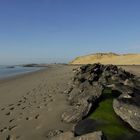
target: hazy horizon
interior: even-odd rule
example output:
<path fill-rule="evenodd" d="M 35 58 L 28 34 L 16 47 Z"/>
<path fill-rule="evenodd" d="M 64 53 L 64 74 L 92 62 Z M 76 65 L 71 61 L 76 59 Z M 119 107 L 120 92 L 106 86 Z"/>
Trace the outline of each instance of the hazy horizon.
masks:
<path fill-rule="evenodd" d="M 110 0 L 68 0 L 11 0 L 2 0 L 0 3 L 0 65 L 10 64 L 39 63 L 48 63 L 67 62 L 78 56 L 95 53 L 101 52 L 128 53 L 140 53 L 140 1 L 136 0 L 118 0 L 114 1 Z"/>
<path fill-rule="evenodd" d="M 16 60 L 15 58 L 15 60 L 10 62 L 7 58 L 7 62 L 5 59 L 4 62 L 0 60 L 0 65 L 16 65 L 29 64 L 33 64 L 31 63 L 38 64 L 44 64 L 59 63 L 67 63 L 73 60 L 74 59 L 64 58 L 20 58 L 20 60 Z"/>

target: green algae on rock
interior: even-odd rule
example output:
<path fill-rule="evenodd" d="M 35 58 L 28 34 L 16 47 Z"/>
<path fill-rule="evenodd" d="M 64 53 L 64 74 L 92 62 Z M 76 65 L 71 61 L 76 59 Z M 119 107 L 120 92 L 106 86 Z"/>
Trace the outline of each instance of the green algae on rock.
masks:
<path fill-rule="evenodd" d="M 98 105 L 98 106 L 94 112 L 90 115 L 90 119 L 91 118 L 97 121 L 102 122 L 102 124 L 98 125 L 96 129 L 98 130 L 102 130 L 107 138 L 107 140 L 117 140 L 119 138 L 124 137 L 124 139 L 128 137 L 128 138 L 134 135 L 134 131 L 130 129 L 130 128 L 123 124 L 125 123 L 116 115 L 112 106 L 113 102 L 114 95 L 111 89 L 107 88 L 103 91 L 102 100 Z"/>

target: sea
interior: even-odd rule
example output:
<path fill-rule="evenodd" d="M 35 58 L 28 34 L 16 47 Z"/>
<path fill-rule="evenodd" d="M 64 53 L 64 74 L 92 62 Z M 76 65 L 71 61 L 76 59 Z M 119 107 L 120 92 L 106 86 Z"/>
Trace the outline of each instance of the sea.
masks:
<path fill-rule="evenodd" d="M 39 67 L 30 67 L 16 66 L 8 66 L 0 65 L 0 79 L 3 79 L 18 75 L 24 74 L 32 72 L 37 71 L 43 68 Z"/>

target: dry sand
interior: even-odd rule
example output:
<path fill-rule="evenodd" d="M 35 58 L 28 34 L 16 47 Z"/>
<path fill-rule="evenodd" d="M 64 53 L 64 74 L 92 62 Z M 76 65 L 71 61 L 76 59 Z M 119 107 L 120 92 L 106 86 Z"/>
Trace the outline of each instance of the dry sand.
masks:
<path fill-rule="evenodd" d="M 62 112 L 67 109 L 68 105 L 66 100 L 66 96 L 63 92 L 69 87 L 69 83 L 73 75 L 72 69 L 78 66 L 57 65 L 53 65 L 46 69 L 31 73 L 0 81 L 0 140 L 17 140 L 15 139 L 22 140 L 47 140 L 46 135 L 48 131 L 54 129 L 58 129 L 66 131 L 72 129 L 73 125 L 71 124 L 66 124 L 61 121 L 61 116 Z M 121 66 L 124 68 L 140 76 L 140 66 Z"/>

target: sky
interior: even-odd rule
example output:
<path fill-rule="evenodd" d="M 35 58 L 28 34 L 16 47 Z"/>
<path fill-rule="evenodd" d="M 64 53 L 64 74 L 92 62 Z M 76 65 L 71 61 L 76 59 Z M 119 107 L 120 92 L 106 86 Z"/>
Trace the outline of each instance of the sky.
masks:
<path fill-rule="evenodd" d="M 38 63 L 61 62 L 67 62 L 78 56 L 100 52 L 130 53 L 140 53 L 140 0 L 0 0 L 0 65 L 9 64 L 32 63 Z"/>

